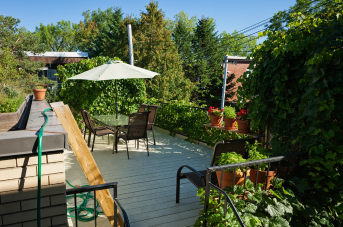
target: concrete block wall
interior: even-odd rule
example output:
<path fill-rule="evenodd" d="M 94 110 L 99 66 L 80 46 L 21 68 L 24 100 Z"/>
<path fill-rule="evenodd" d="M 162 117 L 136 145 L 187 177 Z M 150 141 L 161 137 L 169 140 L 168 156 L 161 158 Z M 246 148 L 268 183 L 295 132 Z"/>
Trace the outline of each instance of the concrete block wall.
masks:
<path fill-rule="evenodd" d="M 0 157 L 0 227 L 37 227 L 37 202 L 38 158 L 37 154 L 28 154 L 19 156 Z M 65 174 L 64 155 L 63 151 L 58 151 L 43 153 L 42 158 L 42 172 L 41 183 L 42 187 L 41 198 L 41 226 L 67 226 L 67 219 Z"/>

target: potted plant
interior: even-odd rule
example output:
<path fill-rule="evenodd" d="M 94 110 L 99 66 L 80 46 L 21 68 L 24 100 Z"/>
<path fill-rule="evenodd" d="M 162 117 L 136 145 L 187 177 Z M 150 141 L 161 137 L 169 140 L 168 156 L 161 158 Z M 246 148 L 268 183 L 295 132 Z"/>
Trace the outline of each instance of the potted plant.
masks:
<path fill-rule="evenodd" d="M 236 152 L 230 152 L 228 153 L 222 153 L 221 156 L 217 157 L 217 161 L 216 159 L 215 164 L 217 166 L 239 163 L 247 161 L 247 160 L 243 158 L 241 154 L 237 154 Z M 234 172 L 233 174 L 233 169 L 229 170 L 224 170 L 223 173 L 223 180 L 221 185 L 219 185 L 223 190 L 226 187 L 232 187 Z M 243 185 L 246 172 L 245 174 L 245 169 L 240 169 L 239 167 L 237 170 L 236 168 L 235 179 L 235 185 Z M 218 182 L 220 184 L 222 171 L 216 171 Z M 247 172 L 249 175 L 249 170 Z"/>
<path fill-rule="evenodd" d="M 219 108 L 210 107 L 208 111 L 209 116 L 210 114 L 211 124 L 213 126 L 220 126 L 221 124 L 222 119 L 223 115 L 222 111 L 220 110 L 217 109 Z"/>
<path fill-rule="evenodd" d="M 36 85 L 36 87 L 37 88 L 33 89 L 32 90 L 34 94 L 35 98 L 34 100 L 36 101 L 40 101 L 45 100 L 46 88 L 46 84 L 42 84 L 44 85 Z"/>
<path fill-rule="evenodd" d="M 224 109 L 224 116 L 225 128 L 229 129 L 230 130 L 235 130 L 236 128 L 236 115 L 235 108 L 230 106 L 225 106 Z"/>
<path fill-rule="evenodd" d="M 238 127 L 238 131 L 242 133 L 249 133 L 250 131 L 250 120 L 249 115 L 247 111 L 248 110 L 242 109 L 241 111 L 237 113 L 237 119 Z"/>
<path fill-rule="evenodd" d="M 273 166 L 269 168 L 269 175 L 268 172 L 268 164 L 260 164 L 258 170 L 257 167 L 259 166 L 255 165 L 250 171 L 250 180 L 255 183 L 256 183 L 257 180 L 257 183 L 265 184 L 268 177 L 267 188 L 268 190 L 270 186 L 270 181 L 274 178 L 277 172 L 277 169 Z M 249 156 L 249 161 L 253 161 L 258 160 L 269 158 L 269 156 L 266 151 L 256 140 L 255 143 L 250 145 L 247 141 L 246 145 Z M 258 179 L 256 179 L 257 177 L 257 170 L 258 172 Z"/>

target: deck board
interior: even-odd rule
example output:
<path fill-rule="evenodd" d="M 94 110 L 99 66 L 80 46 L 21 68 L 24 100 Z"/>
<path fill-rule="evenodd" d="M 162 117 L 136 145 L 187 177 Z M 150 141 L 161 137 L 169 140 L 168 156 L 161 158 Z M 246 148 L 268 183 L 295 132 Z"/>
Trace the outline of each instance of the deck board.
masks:
<path fill-rule="evenodd" d="M 118 153 L 112 154 L 113 137 L 110 137 L 110 145 L 107 144 L 107 138 L 97 137 L 94 148 L 93 156 L 106 183 L 107 182 L 118 182 L 118 198 L 128 215 L 131 226 L 135 227 L 156 226 L 162 227 L 173 226 L 193 226 L 202 206 L 198 197 L 196 197 L 196 188 L 193 184 L 186 180 L 181 180 L 180 204 L 175 204 L 176 178 L 176 172 L 181 165 L 189 165 L 198 170 L 204 170 L 210 163 L 212 154 L 212 150 L 206 147 L 188 142 L 178 138 L 170 136 L 158 130 L 155 130 L 156 138 L 156 146 L 153 145 L 151 135 L 149 133 L 149 148 L 150 156 L 148 156 L 144 145 L 140 143 L 140 150 L 135 149 L 133 140 L 129 144 L 130 159 L 128 161 L 124 143 L 118 144 Z M 72 184 L 83 185 L 88 183 L 72 151 L 65 151 L 66 175 L 67 180 Z M 106 222 L 106 217 L 103 215 L 98 218 L 98 226 L 109 226 Z M 78 222 L 79 226 L 94 226 L 94 222 L 88 222 L 84 223 Z M 69 226 L 75 226 L 74 220 L 69 218 Z M 69 205 L 73 205 L 71 200 Z"/>

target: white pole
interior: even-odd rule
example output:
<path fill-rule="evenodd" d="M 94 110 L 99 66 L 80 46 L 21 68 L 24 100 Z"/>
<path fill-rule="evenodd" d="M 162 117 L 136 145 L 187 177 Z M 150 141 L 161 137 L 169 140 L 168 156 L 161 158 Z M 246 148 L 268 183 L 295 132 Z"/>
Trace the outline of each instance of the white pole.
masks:
<path fill-rule="evenodd" d="M 127 27 L 128 36 L 129 50 L 129 54 L 130 64 L 133 65 L 134 65 L 133 47 L 132 41 L 132 37 L 131 24 L 128 24 Z"/>
<path fill-rule="evenodd" d="M 224 76 L 223 81 L 222 99 L 221 105 L 221 109 L 224 109 L 225 95 L 226 86 L 227 72 L 228 56 L 227 54 L 224 58 L 225 62 Z"/>

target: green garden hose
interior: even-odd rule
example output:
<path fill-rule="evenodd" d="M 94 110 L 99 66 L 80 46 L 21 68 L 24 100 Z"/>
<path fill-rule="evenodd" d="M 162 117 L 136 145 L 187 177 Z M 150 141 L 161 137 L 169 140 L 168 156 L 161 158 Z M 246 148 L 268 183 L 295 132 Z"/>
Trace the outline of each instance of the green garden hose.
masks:
<path fill-rule="evenodd" d="M 37 200 L 37 226 L 40 227 L 41 225 L 40 221 L 41 219 L 41 215 L 40 211 L 41 207 L 41 163 L 42 149 L 42 145 L 43 133 L 44 129 L 48 122 L 48 117 L 46 113 L 45 112 L 49 110 L 53 110 L 50 108 L 43 110 L 43 114 L 46 118 L 46 120 L 43 125 L 39 132 L 38 139 L 38 181 Z"/>
<path fill-rule="evenodd" d="M 48 122 L 48 116 L 45 111 L 50 111 L 48 110 L 54 111 L 50 108 L 43 110 L 43 114 L 46 118 L 46 120 L 43 125 L 39 132 L 38 139 L 38 179 L 37 202 L 37 227 L 41 227 L 40 218 L 41 220 L 41 215 L 40 211 L 41 207 L 41 165 L 42 147 L 43 131 Z M 104 213 L 102 211 L 98 211 L 93 208 L 86 207 L 89 199 L 93 199 L 94 201 L 94 197 L 95 196 L 91 195 L 91 191 L 86 193 L 81 193 L 77 195 L 76 196 L 83 199 L 83 201 L 78 207 L 77 205 L 78 219 L 80 221 L 86 222 L 89 221 L 94 220 L 94 216 L 96 215 L 96 218 L 100 213 Z M 70 212 L 75 212 L 75 208 L 73 207 L 67 209 L 67 213 L 68 217 L 75 217 L 75 215 L 71 215 Z M 66 197 L 67 201 L 69 198 L 74 197 L 74 195 L 70 195 Z M 71 187 L 76 188 L 76 187 L 72 185 L 66 180 L 66 181 Z M 97 200 L 96 202 L 96 208 L 100 207 L 99 206 L 99 204 Z M 88 186 L 90 185 L 84 185 L 80 187 Z"/>
<path fill-rule="evenodd" d="M 94 220 L 94 216 L 98 217 L 99 214 L 104 212 L 100 211 L 94 210 L 93 206 L 91 207 L 87 207 L 87 204 L 89 199 L 93 199 L 94 201 L 94 196 L 90 193 L 92 192 L 89 192 L 85 193 L 81 193 L 75 196 L 83 199 L 83 202 L 79 205 L 77 207 L 78 220 L 81 221 L 85 222 Z M 72 215 L 69 213 L 74 212 L 75 212 L 75 208 L 73 207 L 71 207 L 67 209 L 67 216 L 70 217 L 74 217 L 75 219 L 75 215 Z M 66 180 L 67 184 L 73 188 L 77 188 L 68 182 L 68 180 Z M 74 195 L 70 195 L 66 197 L 68 199 L 67 200 L 74 197 Z M 100 207 L 99 206 L 99 204 L 97 200 L 96 202 L 96 208 Z M 85 187 L 90 185 L 83 185 L 80 187 Z"/>

